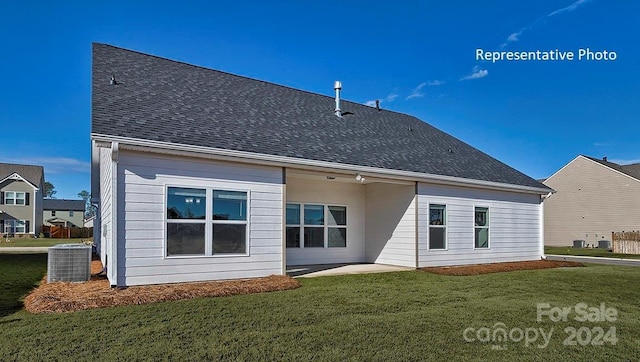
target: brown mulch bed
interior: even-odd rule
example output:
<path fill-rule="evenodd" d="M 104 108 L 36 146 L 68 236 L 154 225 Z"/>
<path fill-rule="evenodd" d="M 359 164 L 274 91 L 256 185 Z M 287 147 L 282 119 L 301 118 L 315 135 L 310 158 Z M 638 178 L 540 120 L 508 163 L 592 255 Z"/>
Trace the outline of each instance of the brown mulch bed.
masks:
<path fill-rule="evenodd" d="M 90 281 L 82 283 L 68 283 L 64 282 L 46 283 L 46 276 L 39 286 L 35 289 L 25 298 L 24 305 L 26 310 L 32 313 L 42 313 L 65 312 L 117 306 L 148 304 L 157 302 L 206 297 L 215 297 L 288 290 L 297 288 L 302 285 L 296 280 L 287 276 L 272 275 L 267 277 L 253 279 L 207 282 L 172 284 L 128 287 L 124 289 L 111 288 L 107 278 L 93 276 Z M 98 274 L 102 268 L 99 261 L 92 261 L 92 274 Z"/>
<path fill-rule="evenodd" d="M 443 267 L 433 267 L 421 268 L 419 269 L 427 272 L 444 275 L 465 276 L 514 271 L 523 270 L 531 270 L 566 267 L 580 267 L 584 266 L 582 263 L 566 261 L 539 260 L 537 261 L 510 262 L 501 263 L 481 264 L 459 266 Z"/>

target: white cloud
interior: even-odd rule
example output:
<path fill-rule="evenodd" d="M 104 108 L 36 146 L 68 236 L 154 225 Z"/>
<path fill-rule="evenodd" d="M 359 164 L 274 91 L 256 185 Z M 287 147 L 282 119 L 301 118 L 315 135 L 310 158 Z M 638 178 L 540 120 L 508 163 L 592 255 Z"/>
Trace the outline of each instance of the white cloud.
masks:
<path fill-rule="evenodd" d="M 477 66 L 474 66 L 471 73 L 468 75 L 460 79 L 460 81 L 478 79 L 483 78 L 487 76 L 489 72 L 485 69 L 481 69 Z"/>
<path fill-rule="evenodd" d="M 438 80 L 434 80 L 432 81 L 428 81 L 427 84 L 429 86 L 437 86 L 441 85 L 445 83 L 445 81 Z"/>
<path fill-rule="evenodd" d="M 527 29 L 525 28 L 524 28 L 519 31 L 510 35 L 507 39 L 507 42 L 512 42 L 519 41 L 519 38 L 522 33 Z"/>
<path fill-rule="evenodd" d="M 38 165 L 43 166 L 46 174 L 59 174 L 82 173 L 89 173 L 91 168 L 90 163 L 71 158 L 57 157 L 33 157 L 31 158 L 28 157 L 24 158 L 1 158 L 2 162 L 19 164 Z"/>
<path fill-rule="evenodd" d="M 611 159 L 607 161 L 615 163 L 622 165 L 627 165 L 640 163 L 640 159 L 633 159 L 629 160 L 619 159 Z"/>
<path fill-rule="evenodd" d="M 501 47 L 506 47 L 510 43 L 519 41 L 522 34 L 528 31 L 533 29 L 538 26 L 544 24 L 546 19 L 551 17 L 565 13 L 568 13 L 573 11 L 584 4 L 585 4 L 593 0 L 578 0 L 570 5 L 560 9 L 553 11 L 550 13 L 537 19 L 532 23 L 526 27 L 522 28 L 517 32 L 509 35 L 505 43 L 501 44 Z"/>
<path fill-rule="evenodd" d="M 592 0 L 579 0 L 577 1 L 576 1 L 570 5 L 564 8 L 554 11 L 547 15 L 549 17 L 567 12 L 571 12 L 573 11 L 580 6 L 591 1 Z"/>
<path fill-rule="evenodd" d="M 381 105 L 384 101 L 385 102 L 389 103 L 394 101 L 394 100 L 400 96 L 397 94 L 398 93 L 392 92 L 391 93 L 387 95 L 384 99 L 378 99 Z M 377 106 L 376 105 L 376 100 L 370 100 L 365 102 L 365 105 L 373 107 Z"/>
<path fill-rule="evenodd" d="M 413 89 L 411 94 L 410 95 L 406 97 L 406 100 L 412 99 L 413 98 L 422 97 L 425 95 L 424 94 L 421 90 L 428 84 L 425 82 L 423 82 Z"/>
<path fill-rule="evenodd" d="M 365 104 L 366 105 L 371 107 L 375 107 L 376 103 L 376 101 L 374 100 L 368 100 L 370 101 L 366 101 Z"/>

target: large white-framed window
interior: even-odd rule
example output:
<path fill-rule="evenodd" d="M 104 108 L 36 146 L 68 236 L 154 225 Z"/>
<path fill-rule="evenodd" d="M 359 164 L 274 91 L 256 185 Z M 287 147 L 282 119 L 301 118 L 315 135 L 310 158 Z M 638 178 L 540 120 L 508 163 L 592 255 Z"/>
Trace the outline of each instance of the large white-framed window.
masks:
<path fill-rule="evenodd" d="M 324 248 L 347 247 L 347 207 L 340 205 L 330 205 L 311 203 L 287 203 L 286 208 L 286 244 L 288 248 Z"/>
<path fill-rule="evenodd" d="M 447 249 L 446 234 L 447 214 L 446 209 L 446 205 L 440 204 L 429 204 L 429 249 L 434 250 L 443 250 Z"/>
<path fill-rule="evenodd" d="M 24 220 L 4 220 L 4 233 L 11 234 L 23 234 L 28 232 L 27 225 L 28 223 Z"/>
<path fill-rule="evenodd" d="M 4 204 L 7 205 L 16 205 L 21 206 L 28 205 L 27 200 L 27 192 L 6 191 L 2 194 L 4 194 Z"/>
<path fill-rule="evenodd" d="M 249 192 L 245 191 L 173 186 L 168 186 L 166 193 L 166 256 L 205 256 L 228 255 L 248 255 L 248 201 Z"/>
<path fill-rule="evenodd" d="M 474 207 L 474 248 L 478 249 L 482 249 L 489 248 L 489 208 L 485 207 Z"/>

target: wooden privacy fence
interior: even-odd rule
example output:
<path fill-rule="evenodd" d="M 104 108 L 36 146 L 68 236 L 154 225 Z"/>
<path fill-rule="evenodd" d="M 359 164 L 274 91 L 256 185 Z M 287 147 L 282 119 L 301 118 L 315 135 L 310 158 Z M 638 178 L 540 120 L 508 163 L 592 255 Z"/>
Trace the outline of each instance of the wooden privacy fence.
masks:
<path fill-rule="evenodd" d="M 640 254 L 640 231 L 630 231 L 628 232 L 622 231 L 620 232 L 612 232 L 612 250 L 614 253 L 635 254 Z"/>
<path fill-rule="evenodd" d="M 68 227 L 68 228 L 56 226 L 42 226 L 42 232 L 46 237 L 53 238 L 87 238 L 93 236 L 93 228 L 88 228 Z"/>

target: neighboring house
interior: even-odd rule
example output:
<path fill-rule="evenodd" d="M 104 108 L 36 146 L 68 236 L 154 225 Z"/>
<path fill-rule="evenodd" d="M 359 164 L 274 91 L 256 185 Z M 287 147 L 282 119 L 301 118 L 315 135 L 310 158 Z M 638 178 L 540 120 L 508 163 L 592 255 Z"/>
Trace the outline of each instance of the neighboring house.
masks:
<path fill-rule="evenodd" d="M 75 227 L 83 227 L 84 223 L 84 212 L 85 204 L 84 200 L 49 199 L 44 199 L 44 217 L 43 215 L 44 224 L 50 226 Z"/>
<path fill-rule="evenodd" d="M 42 166 L 0 163 L 0 234 L 3 236 L 25 236 L 29 235 L 34 236 L 39 234 L 42 226 L 43 195 L 44 189 L 44 171 Z"/>
<path fill-rule="evenodd" d="M 92 201 L 99 206 L 94 236 L 111 284 L 117 286 L 257 277 L 285 273 L 288 265 L 347 263 L 374 263 L 418 267 L 529 260 L 539 260 L 543 254 L 542 196 L 552 191 L 548 187 L 415 117 L 347 101 L 329 97 L 101 44 L 94 44 L 92 87 Z"/>
<path fill-rule="evenodd" d="M 612 231 L 628 231 L 640 229 L 640 163 L 629 165 L 621 165 L 601 159 L 580 155 L 544 181 L 544 184 L 557 191 L 544 202 L 545 244 L 559 246 L 572 245 L 573 240 L 585 240 L 588 244 L 597 246 L 599 240 L 611 240 Z"/>

